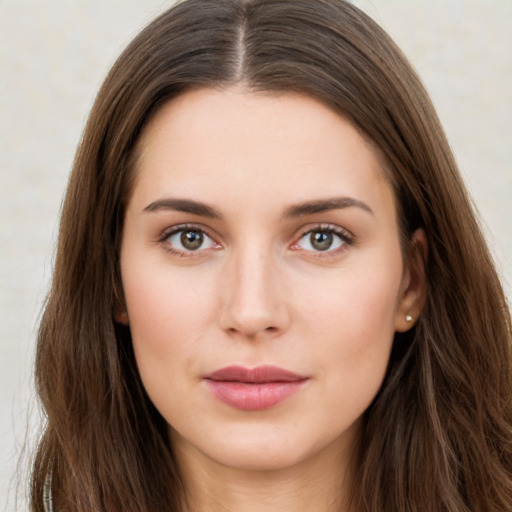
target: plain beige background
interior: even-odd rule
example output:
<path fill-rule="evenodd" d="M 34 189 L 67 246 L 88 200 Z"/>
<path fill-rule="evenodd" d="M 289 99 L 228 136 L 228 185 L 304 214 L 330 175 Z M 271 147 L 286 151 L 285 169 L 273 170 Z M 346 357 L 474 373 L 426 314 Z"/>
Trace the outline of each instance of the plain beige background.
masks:
<path fill-rule="evenodd" d="M 0 406 L 0 510 L 14 510 L 13 487 L 7 496 L 11 480 L 27 429 L 32 440 L 38 419 L 33 399 L 31 376 L 37 321 L 51 275 L 53 250 L 60 204 L 77 142 L 97 89 L 113 60 L 143 25 L 172 2 L 149 0 L 0 0 Z M 507 293 L 511 298 L 512 267 L 512 0 L 361 0 L 356 2 L 387 29 L 407 54 L 423 78 L 436 104 L 464 176 L 481 212 L 487 234 L 507 284 Z M 22 501 L 18 509 L 27 510 Z"/>

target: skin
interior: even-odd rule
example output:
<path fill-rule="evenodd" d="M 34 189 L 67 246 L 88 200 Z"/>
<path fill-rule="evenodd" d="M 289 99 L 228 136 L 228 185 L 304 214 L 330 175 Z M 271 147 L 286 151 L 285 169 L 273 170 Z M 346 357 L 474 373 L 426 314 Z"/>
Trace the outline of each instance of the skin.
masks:
<path fill-rule="evenodd" d="M 190 91 L 164 105 L 151 120 L 140 139 L 135 184 L 127 207 L 121 251 L 121 271 L 127 309 L 118 313 L 118 320 L 130 325 L 138 368 L 147 393 L 169 425 L 169 436 L 189 495 L 188 510 L 295 511 L 349 510 L 348 497 L 356 442 L 361 431 L 361 417 L 379 390 L 385 373 L 395 332 L 411 328 L 406 316 L 418 317 L 424 300 L 424 279 L 417 250 L 411 251 L 413 261 L 404 262 L 401 251 L 394 196 L 375 151 L 349 122 L 312 98 L 296 94 L 268 95 L 236 87 L 221 90 L 205 89 Z M 294 395 L 270 409 L 255 411 L 240 410 L 218 400 L 205 384 L 204 375 L 233 364 L 250 368 L 268 363 L 307 377 L 305 385 Z M 352 204 L 316 212 L 297 211 L 297 205 L 335 198 L 351 198 Z M 199 202 L 214 210 L 216 217 L 163 205 L 168 198 Z M 168 232 L 184 224 L 196 241 L 198 232 L 206 233 L 196 250 L 185 249 L 181 241 L 182 231 L 172 235 Z M 323 251 L 311 242 L 311 232 L 333 244 Z M 427 248 L 422 231 L 413 235 L 412 245 Z"/>

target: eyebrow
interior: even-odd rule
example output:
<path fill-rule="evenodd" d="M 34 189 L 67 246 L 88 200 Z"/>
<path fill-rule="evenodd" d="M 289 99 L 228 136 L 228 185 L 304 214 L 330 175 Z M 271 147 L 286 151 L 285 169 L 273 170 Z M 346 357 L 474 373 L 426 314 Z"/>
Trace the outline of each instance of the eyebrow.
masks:
<path fill-rule="evenodd" d="M 368 212 L 373 215 L 375 214 L 370 207 L 365 203 L 357 199 L 351 197 L 347 197 L 339 197 L 322 200 L 315 200 L 302 203 L 291 207 L 286 211 L 284 216 L 287 218 L 293 217 L 297 217 L 319 213 L 337 209 L 343 209 L 351 207 L 356 207 Z"/>
<path fill-rule="evenodd" d="M 161 210 L 170 210 L 179 211 L 209 218 L 218 219 L 222 217 L 216 210 L 205 204 L 200 202 L 190 200 L 174 198 L 163 198 L 153 202 L 144 208 L 144 212 L 153 212 Z"/>
<path fill-rule="evenodd" d="M 365 203 L 355 198 L 343 196 L 345 197 L 340 197 L 309 201 L 292 206 L 285 211 L 284 218 L 288 218 L 304 216 L 328 211 L 338 209 L 343 209 L 351 207 L 357 207 L 373 215 L 374 213 L 370 207 Z M 204 203 L 191 200 L 175 198 L 163 198 L 153 202 L 144 208 L 144 212 L 153 212 L 163 210 L 170 210 L 183 212 L 214 219 L 218 219 L 222 218 L 221 214 L 211 207 Z"/>

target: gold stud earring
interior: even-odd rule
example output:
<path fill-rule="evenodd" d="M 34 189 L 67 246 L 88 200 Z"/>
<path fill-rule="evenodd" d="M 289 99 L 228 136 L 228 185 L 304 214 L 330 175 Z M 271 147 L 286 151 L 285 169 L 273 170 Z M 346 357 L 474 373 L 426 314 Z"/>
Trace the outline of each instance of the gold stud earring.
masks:
<path fill-rule="evenodd" d="M 408 323 L 411 323 L 413 321 L 413 317 L 411 315 L 407 314 L 406 314 L 405 318 Z"/>

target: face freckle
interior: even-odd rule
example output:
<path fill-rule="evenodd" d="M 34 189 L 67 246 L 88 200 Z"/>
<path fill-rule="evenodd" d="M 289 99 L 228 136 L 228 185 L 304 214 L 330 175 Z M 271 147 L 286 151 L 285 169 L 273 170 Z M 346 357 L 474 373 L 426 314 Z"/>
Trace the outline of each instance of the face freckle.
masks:
<path fill-rule="evenodd" d="M 121 274 L 137 364 L 148 395 L 168 423 L 171 440 L 179 457 L 236 468 L 273 469 L 288 467 L 332 453 L 347 454 L 359 434 L 361 416 L 376 395 L 384 377 L 408 279 L 402 259 L 393 195 L 374 151 L 349 122 L 312 98 L 296 94 L 268 95 L 234 88 L 221 90 L 204 89 L 187 92 L 163 106 L 142 133 L 134 189 L 127 208 L 121 251 Z"/>

